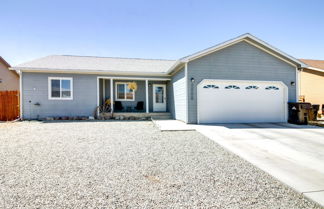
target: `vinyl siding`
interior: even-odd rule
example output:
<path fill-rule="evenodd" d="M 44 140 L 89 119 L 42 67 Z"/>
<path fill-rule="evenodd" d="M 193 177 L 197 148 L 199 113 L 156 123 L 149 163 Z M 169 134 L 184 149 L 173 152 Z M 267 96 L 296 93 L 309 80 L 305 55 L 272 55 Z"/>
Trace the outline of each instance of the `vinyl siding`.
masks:
<path fill-rule="evenodd" d="M 14 91 L 19 90 L 19 76 L 15 73 L 14 72 L 9 70 L 8 67 L 1 62 L 0 63 L 0 91 Z"/>
<path fill-rule="evenodd" d="M 71 74 L 58 74 L 36 73 L 30 73 L 24 72 L 22 78 L 22 86 L 23 92 L 22 96 L 23 110 L 23 118 L 28 119 L 33 119 L 42 118 L 50 116 L 88 116 L 93 115 L 97 104 L 97 76 L 93 75 Z M 73 100 L 48 100 L 48 77 L 73 77 Z M 35 103 L 40 103 L 40 106 L 36 106 Z"/>
<path fill-rule="evenodd" d="M 170 101 L 172 105 L 170 107 L 170 111 L 175 119 L 183 121 L 186 121 L 186 113 L 187 109 L 186 104 L 186 98 L 185 79 L 185 71 L 183 68 L 173 76 L 169 86 L 171 92 L 170 93 Z"/>
<path fill-rule="evenodd" d="M 93 116 L 97 105 L 97 77 L 103 75 L 75 74 L 49 73 L 38 73 L 24 72 L 22 78 L 22 98 L 23 118 L 28 119 L 34 119 L 58 116 Z M 73 100 L 48 100 L 48 77 L 73 77 Z M 125 109 L 128 106 L 135 107 L 138 101 L 144 101 L 144 112 L 145 110 L 145 103 L 146 99 L 145 92 L 145 80 L 138 80 L 134 79 L 138 86 L 138 89 L 135 94 L 135 101 L 121 101 Z M 103 82 L 105 82 L 105 93 L 106 99 L 110 98 L 110 80 L 105 78 L 105 81 L 99 78 L 99 89 L 100 103 L 104 102 L 103 95 Z M 149 89 L 149 104 L 150 102 L 149 110 L 153 112 L 152 100 L 153 98 L 152 85 Z M 115 82 L 129 82 L 134 80 L 114 80 L 114 89 L 115 87 Z M 157 83 L 167 83 L 164 81 L 148 81 L 152 84 Z M 33 105 L 40 102 L 40 106 Z"/>
<path fill-rule="evenodd" d="M 288 88 L 289 101 L 296 101 L 296 86 L 291 86 L 291 81 L 296 82 L 296 68 L 293 66 L 245 42 L 239 42 L 239 43 L 190 62 L 188 64 L 188 78 L 194 78 L 195 82 L 193 83 L 189 82 L 188 89 L 188 123 L 197 123 L 197 85 L 204 79 L 215 79 L 238 80 L 250 80 L 273 81 L 282 81 Z M 239 101 L 237 101 L 237 102 L 239 106 Z"/>
<path fill-rule="evenodd" d="M 321 105 L 324 104 L 324 73 L 312 70 L 305 69 L 301 72 L 300 77 L 300 95 L 305 97 L 305 102 L 309 102 L 313 104 L 317 104 Z"/>
<path fill-rule="evenodd" d="M 123 106 L 125 111 L 126 111 L 127 107 L 135 107 L 137 104 L 137 102 L 142 101 L 144 102 L 144 112 L 146 109 L 146 103 L 145 86 L 145 81 L 141 80 L 142 81 L 135 81 L 137 84 L 137 89 L 135 93 L 135 101 L 121 101 L 121 102 Z M 114 101 L 117 101 L 116 96 L 116 83 L 124 83 L 132 82 L 132 80 L 115 80 L 114 83 L 114 87 L 113 85 L 114 91 Z M 109 85 L 109 90 L 107 91 L 110 91 L 110 87 Z"/>

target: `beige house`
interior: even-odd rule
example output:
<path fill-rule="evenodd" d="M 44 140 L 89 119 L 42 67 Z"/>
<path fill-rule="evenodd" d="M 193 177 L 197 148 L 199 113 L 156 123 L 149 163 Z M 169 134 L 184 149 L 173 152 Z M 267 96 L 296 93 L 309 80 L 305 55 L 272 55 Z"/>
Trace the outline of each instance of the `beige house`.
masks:
<path fill-rule="evenodd" d="M 16 71 L 9 70 L 10 66 L 11 67 L 0 55 L 0 91 L 10 91 L 19 90 L 19 76 L 17 72 L 16 74 Z"/>
<path fill-rule="evenodd" d="M 309 102 L 313 104 L 317 104 L 321 105 L 320 109 L 324 103 L 324 60 L 317 60 L 303 59 L 299 59 L 303 62 L 309 66 L 307 67 L 302 69 L 302 71 L 300 75 L 300 100 L 302 101 Z"/>

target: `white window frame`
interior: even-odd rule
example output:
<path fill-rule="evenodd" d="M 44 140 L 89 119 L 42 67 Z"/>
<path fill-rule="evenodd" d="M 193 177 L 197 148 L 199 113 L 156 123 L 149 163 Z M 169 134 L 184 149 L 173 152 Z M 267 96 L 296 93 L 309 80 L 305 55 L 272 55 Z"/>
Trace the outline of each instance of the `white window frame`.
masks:
<path fill-rule="evenodd" d="M 133 89 L 133 99 L 127 99 L 126 96 L 126 88 L 128 88 L 128 84 L 131 82 L 116 82 L 115 85 L 115 101 L 135 101 L 135 92 Z M 118 84 L 122 84 L 127 85 L 124 92 L 125 98 L 126 99 L 118 99 L 118 94 L 117 89 L 118 91 L 117 86 Z"/>
<path fill-rule="evenodd" d="M 71 77 L 48 77 L 48 99 L 51 100 L 73 100 L 73 78 Z M 62 91 L 61 86 L 62 84 L 62 80 L 68 80 L 70 81 L 71 91 L 71 96 L 69 97 L 64 97 L 63 99 L 62 95 Z M 60 97 L 52 97 L 52 90 L 51 81 L 53 80 L 60 80 Z"/>

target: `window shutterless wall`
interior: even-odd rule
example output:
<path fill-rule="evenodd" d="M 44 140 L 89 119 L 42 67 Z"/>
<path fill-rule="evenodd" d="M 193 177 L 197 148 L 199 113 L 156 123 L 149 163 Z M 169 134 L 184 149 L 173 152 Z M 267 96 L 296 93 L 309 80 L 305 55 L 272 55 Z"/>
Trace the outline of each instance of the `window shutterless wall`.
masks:
<path fill-rule="evenodd" d="M 42 118 L 50 116 L 88 116 L 93 115 L 97 103 L 96 96 L 96 89 L 97 75 L 69 74 L 59 74 L 39 73 L 35 73 L 23 72 L 22 81 L 22 99 L 23 117 L 26 119 L 33 119 Z M 73 78 L 73 100 L 49 100 L 48 83 L 48 77 L 68 77 Z"/>

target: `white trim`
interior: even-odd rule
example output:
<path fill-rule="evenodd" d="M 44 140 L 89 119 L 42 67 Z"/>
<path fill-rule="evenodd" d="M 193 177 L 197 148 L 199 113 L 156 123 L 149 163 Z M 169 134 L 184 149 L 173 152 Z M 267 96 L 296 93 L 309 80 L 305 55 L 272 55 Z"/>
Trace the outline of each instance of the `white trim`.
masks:
<path fill-rule="evenodd" d="M 288 88 L 286 84 L 281 81 L 270 81 L 252 80 L 237 80 L 211 79 L 203 79 L 197 86 L 197 124 L 200 124 L 199 117 L 199 105 L 200 107 L 199 100 L 199 94 L 198 87 L 200 87 L 204 83 L 210 81 L 230 82 L 244 82 L 246 83 L 257 82 L 266 84 L 267 83 L 271 84 L 276 83 L 280 84 L 283 87 L 284 91 L 284 96 L 285 100 L 283 106 L 284 104 L 284 112 L 285 116 L 284 120 L 287 121 L 288 121 Z"/>
<path fill-rule="evenodd" d="M 301 83 L 300 78 L 300 70 L 299 72 L 298 68 L 296 68 L 296 79 L 295 83 L 296 93 L 296 102 L 300 101 L 299 100 L 300 94 L 300 81 Z"/>
<path fill-rule="evenodd" d="M 152 87 L 152 94 L 153 102 L 152 100 L 153 104 L 153 112 L 166 112 L 167 108 L 167 97 L 166 84 L 153 84 Z M 163 86 L 164 92 L 164 96 L 163 100 L 165 105 L 165 110 L 163 111 L 158 111 L 154 110 L 155 104 L 155 87 L 157 87 L 158 86 Z"/>
<path fill-rule="evenodd" d="M 188 123 L 188 118 L 189 112 L 188 114 L 189 109 L 188 104 L 189 106 L 189 100 L 188 102 L 189 97 L 188 92 L 189 94 L 188 85 L 189 87 L 188 82 L 188 64 L 186 61 L 185 66 L 185 104 L 186 108 L 185 112 L 186 110 L 185 122 Z"/>
<path fill-rule="evenodd" d="M 100 106 L 100 100 L 99 102 L 100 99 L 99 88 L 100 84 L 99 86 L 100 82 L 99 78 L 97 78 L 97 107 Z M 99 116 L 100 112 L 98 107 L 97 110 L 97 116 Z"/>
<path fill-rule="evenodd" d="M 250 34 L 246 33 L 248 34 L 244 34 L 238 37 L 222 43 L 213 47 L 211 47 L 209 48 L 193 54 L 189 56 L 183 58 L 180 60 L 187 61 L 191 61 L 219 50 L 230 46 L 239 42 L 246 39 L 247 38 L 251 39 L 256 42 L 276 52 L 289 60 L 301 65 L 303 67 L 307 66 L 304 63 L 293 57 L 270 45 L 263 41 Z"/>
<path fill-rule="evenodd" d="M 98 76 L 98 78 L 107 79 L 123 80 L 148 80 L 163 81 L 167 81 L 172 79 L 170 78 L 162 78 L 146 77 L 148 78 L 144 77 L 122 77 L 106 76 Z"/>
<path fill-rule="evenodd" d="M 197 87 L 202 85 L 203 82 L 213 81 L 228 82 L 243 82 L 247 83 L 254 82 L 265 83 L 263 84 L 270 83 L 268 84 L 275 83 L 279 83 L 279 84 L 284 86 L 288 88 L 285 83 L 284 83 L 281 81 L 271 81 L 255 80 L 239 80 L 223 79 L 203 79 L 197 86 Z"/>
<path fill-rule="evenodd" d="M 324 72 L 324 69 L 317 68 L 311 67 L 305 67 L 305 69 L 314 70 L 315 71 Z"/>
<path fill-rule="evenodd" d="M 131 82 L 115 82 L 115 101 L 135 101 L 135 91 L 132 91 L 133 95 L 133 99 L 127 99 L 126 96 L 126 88 L 128 88 L 127 85 Z M 124 96 L 125 94 L 125 99 L 120 99 L 118 98 L 118 94 L 117 89 L 118 91 L 117 85 L 119 84 L 123 84 L 125 85 L 125 89 Z"/>
<path fill-rule="evenodd" d="M 106 87 L 105 82 L 106 84 L 105 79 L 101 79 L 103 80 L 103 97 L 104 101 L 103 101 L 105 104 L 106 92 Z"/>
<path fill-rule="evenodd" d="M 111 103 L 110 101 L 111 105 L 111 113 L 113 113 L 114 109 L 114 96 L 113 91 L 114 93 L 113 88 L 113 83 L 114 81 L 111 77 L 110 80 L 110 99 Z"/>
<path fill-rule="evenodd" d="M 205 56 L 215 52 L 223 49 L 236 44 L 242 41 L 243 40 L 234 40 L 236 41 L 228 42 L 229 43 L 225 42 L 228 44 L 222 44 L 217 47 L 210 48 L 197 53 L 196 55 L 194 54 L 187 57 L 185 57 L 182 59 L 186 62 L 192 61 L 196 59 L 198 59 Z"/>
<path fill-rule="evenodd" d="M 179 59 L 180 60 L 177 60 L 175 64 L 168 69 L 167 74 L 170 74 L 170 76 L 174 76 L 172 75 L 175 74 L 177 72 L 177 68 L 179 71 L 181 68 L 181 64 L 182 64 L 186 63 L 184 62 Z"/>
<path fill-rule="evenodd" d="M 148 76 L 164 76 L 168 77 L 167 73 L 161 72 L 145 72 L 125 71 L 104 71 L 100 70 L 80 69 L 61 69 L 45 68 L 41 68 L 23 67 L 11 67 L 10 70 L 17 70 L 27 72 L 34 72 L 53 73 L 64 73 L 83 74 L 100 74 L 121 75 L 125 75 L 130 76 L 128 75 Z"/>
<path fill-rule="evenodd" d="M 250 44 L 263 51 L 283 61 L 287 63 L 288 64 L 293 65 L 291 66 L 296 67 L 296 64 L 293 63 L 288 61 L 289 60 L 284 59 L 281 57 L 273 53 L 268 50 L 267 50 L 264 48 L 256 44 L 251 42 L 252 41 L 245 40 L 241 40 L 244 41 Z"/>
<path fill-rule="evenodd" d="M 148 86 L 148 81 L 146 78 L 145 82 L 146 92 L 146 106 L 145 104 L 146 108 L 146 113 L 149 113 L 149 97 L 148 93 L 149 95 Z"/>
<path fill-rule="evenodd" d="M 182 65 L 179 65 L 177 68 L 170 72 L 170 76 L 174 76 L 176 74 L 184 68 L 185 62 L 182 62 Z"/>
<path fill-rule="evenodd" d="M 51 100 L 73 100 L 73 78 L 71 77 L 48 77 L 48 99 Z M 71 95 L 69 98 L 62 98 L 62 92 L 61 90 L 62 80 L 68 80 L 70 81 Z M 51 84 L 51 80 L 60 80 L 60 96 L 59 98 L 53 97 L 51 95 L 51 91 L 52 89 Z"/>
<path fill-rule="evenodd" d="M 23 101 L 22 97 L 23 95 L 22 88 L 23 90 L 22 85 L 22 78 L 23 74 L 22 72 L 18 73 L 20 74 L 19 79 L 19 84 L 20 96 L 19 101 L 20 99 L 19 103 L 20 101 L 20 119 L 23 120 L 23 102 L 21 101 Z"/>

